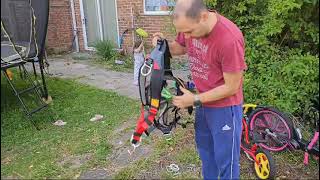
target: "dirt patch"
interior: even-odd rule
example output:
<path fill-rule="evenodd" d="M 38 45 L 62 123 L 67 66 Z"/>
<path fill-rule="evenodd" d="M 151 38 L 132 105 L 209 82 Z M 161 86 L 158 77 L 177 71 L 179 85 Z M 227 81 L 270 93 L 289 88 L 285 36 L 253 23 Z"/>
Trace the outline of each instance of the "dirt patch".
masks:
<path fill-rule="evenodd" d="M 57 163 L 61 166 L 67 167 L 68 168 L 75 169 L 79 168 L 84 164 L 90 160 L 92 159 L 92 154 L 90 153 L 88 153 L 86 154 L 74 156 L 69 156 L 62 158 L 64 159 L 60 161 Z"/>
<path fill-rule="evenodd" d="M 139 160 L 147 157 L 151 155 L 153 151 L 153 148 L 151 144 L 149 144 L 150 138 L 143 135 L 142 138 L 142 144 L 135 150 L 133 154 L 129 154 L 128 150 L 132 151 L 134 149 L 133 148 L 130 143 L 130 139 L 134 130 L 135 126 L 135 122 L 130 122 L 130 121 L 125 123 L 119 128 L 115 131 L 113 136 L 111 137 L 118 137 L 114 139 L 111 142 L 113 146 L 113 151 L 111 154 L 111 156 L 107 157 L 107 162 L 109 162 L 107 166 L 108 172 L 112 175 L 131 164 Z M 156 133 L 152 134 L 152 136 L 156 136 L 160 133 L 155 131 Z"/>
<path fill-rule="evenodd" d="M 91 170 L 81 173 L 80 179 L 96 179 L 96 177 L 106 178 L 110 178 L 122 169 L 139 160 L 147 157 L 151 155 L 153 151 L 153 146 L 149 142 L 151 138 L 144 136 L 143 137 L 142 145 L 137 148 L 135 152 L 131 156 L 128 152 L 128 150 L 132 151 L 132 147 L 130 143 L 130 139 L 135 127 L 136 119 L 132 119 L 123 123 L 120 127 L 116 129 L 110 137 L 113 137 L 108 141 L 112 146 L 112 153 L 106 157 L 107 162 L 105 167 Z M 158 136 L 162 134 L 155 130 L 152 136 Z"/>
<path fill-rule="evenodd" d="M 171 148 L 169 148 L 158 158 L 153 160 L 148 169 L 145 169 L 136 174 L 134 178 L 137 179 L 151 179 L 172 178 L 187 179 L 185 178 L 197 179 L 201 178 L 201 163 L 199 164 L 185 163 L 177 161 L 176 157 L 185 149 L 191 146 L 195 146 L 193 138 L 194 140 L 193 128 L 189 126 L 188 128 L 183 130 L 184 131 L 183 136 L 179 138 L 179 142 Z M 291 154 L 296 158 L 287 157 L 290 152 L 285 152 L 285 154 L 271 153 L 276 163 L 276 180 L 287 179 L 319 179 L 319 173 L 318 169 L 311 166 L 305 166 L 303 163 L 303 152 L 295 152 Z M 240 162 L 240 167 L 241 177 L 244 179 L 252 179 L 256 178 L 254 167 L 254 163 L 248 159 L 244 153 L 241 153 Z M 172 172 L 168 167 L 173 164 L 177 165 L 179 168 L 179 172 Z"/>
<path fill-rule="evenodd" d="M 69 78 L 74 79 L 79 82 L 85 84 L 91 85 L 101 89 L 111 90 L 116 92 L 120 95 L 126 96 L 133 99 L 138 100 L 139 98 L 139 94 L 138 87 L 133 84 L 133 74 L 131 73 L 111 71 L 103 68 L 94 66 L 90 59 L 84 60 L 73 60 L 70 56 L 66 55 L 64 56 L 51 58 L 48 60 L 50 65 L 49 68 L 49 75 L 53 77 L 65 78 Z M 190 72 L 186 70 L 173 70 L 174 75 L 183 79 L 183 80 L 187 80 L 187 76 Z M 27 63 L 26 68 L 30 71 L 32 71 L 32 65 L 28 64 Z M 39 72 L 39 69 L 36 70 Z M 38 66 L 35 67 L 38 68 Z"/>
<path fill-rule="evenodd" d="M 87 171 L 80 176 L 79 179 L 111 179 L 111 176 L 108 175 L 108 173 L 106 169 L 92 169 L 94 170 Z"/>
<path fill-rule="evenodd" d="M 13 176 L 9 176 L 7 177 L 1 177 L 1 179 L 11 179 L 9 180 L 14 179 L 21 179 L 21 177 Z"/>
<path fill-rule="evenodd" d="M 14 158 L 12 157 L 8 156 L 3 159 L 1 159 L 1 165 L 5 165 L 11 163 Z"/>

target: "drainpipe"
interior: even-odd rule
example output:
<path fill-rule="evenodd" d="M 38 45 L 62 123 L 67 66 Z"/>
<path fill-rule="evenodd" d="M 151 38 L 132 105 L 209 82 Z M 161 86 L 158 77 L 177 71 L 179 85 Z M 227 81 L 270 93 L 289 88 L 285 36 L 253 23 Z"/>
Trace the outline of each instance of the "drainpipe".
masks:
<path fill-rule="evenodd" d="M 77 31 L 76 20 L 75 13 L 74 4 L 74 0 L 70 0 L 71 11 L 72 17 L 73 32 L 73 36 L 75 41 L 76 48 L 76 52 L 79 52 L 79 45 Z"/>
<path fill-rule="evenodd" d="M 135 35 L 134 32 L 135 34 L 134 30 L 135 32 L 134 25 L 134 20 L 133 7 L 131 7 L 131 15 L 132 27 L 131 25 L 132 31 L 132 39 L 133 43 L 132 44 L 132 48 L 134 48 L 135 39 Z"/>

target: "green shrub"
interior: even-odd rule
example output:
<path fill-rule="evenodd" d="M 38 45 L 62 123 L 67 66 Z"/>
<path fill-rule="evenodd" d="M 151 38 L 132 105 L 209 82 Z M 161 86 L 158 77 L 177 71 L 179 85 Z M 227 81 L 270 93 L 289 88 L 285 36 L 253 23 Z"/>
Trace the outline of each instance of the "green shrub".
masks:
<path fill-rule="evenodd" d="M 254 102 L 260 104 L 273 105 L 285 111 L 298 114 L 303 114 L 305 109 L 310 106 L 311 100 L 319 90 L 318 82 L 319 76 L 319 62 L 318 57 L 307 54 L 303 54 L 298 50 L 294 49 L 289 51 L 279 52 L 276 54 L 258 54 L 256 58 L 260 59 L 266 56 L 264 62 L 251 63 L 255 61 L 249 61 L 249 68 L 245 76 L 244 90 L 245 94 L 245 100 L 248 102 Z"/>
<path fill-rule="evenodd" d="M 116 48 L 115 44 L 111 41 L 110 40 L 106 40 L 104 41 L 98 41 L 94 46 L 96 50 L 98 56 L 102 57 L 105 60 L 110 61 L 114 61 L 114 59 L 118 57 L 118 52 L 114 49 Z"/>
<path fill-rule="evenodd" d="M 245 36 L 246 44 L 246 62 L 248 66 L 248 70 L 245 75 L 244 92 L 246 102 L 271 105 L 275 106 L 282 110 L 298 115 L 302 115 L 307 113 L 306 109 L 310 106 L 312 98 L 319 93 L 319 0 L 220 0 L 206 0 L 207 5 L 211 8 L 215 9 L 221 14 L 233 21 L 239 26 Z"/>

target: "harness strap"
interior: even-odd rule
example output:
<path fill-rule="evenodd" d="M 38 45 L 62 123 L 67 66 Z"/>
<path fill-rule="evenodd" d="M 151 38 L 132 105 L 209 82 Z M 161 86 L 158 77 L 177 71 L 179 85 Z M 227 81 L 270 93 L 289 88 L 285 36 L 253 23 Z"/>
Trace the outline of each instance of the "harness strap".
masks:
<path fill-rule="evenodd" d="M 142 134 L 140 133 L 134 132 L 134 134 L 132 135 L 140 137 Z"/>
<path fill-rule="evenodd" d="M 184 82 L 180 79 L 174 77 L 172 72 L 170 68 L 170 58 L 172 57 L 169 50 L 168 42 L 165 40 L 159 40 L 156 48 L 151 52 L 151 56 L 147 58 L 144 64 L 140 69 L 139 78 L 139 88 L 140 96 L 142 104 L 141 108 L 141 112 L 132 140 L 133 145 L 140 142 L 142 133 L 148 134 L 156 127 L 164 133 L 170 133 L 173 127 L 175 127 L 181 116 L 178 114 L 179 108 L 174 107 L 173 112 L 175 111 L 175 115 L 173 121 L 169 123 L 163 121 L 164 125 L 160 123 L 159 119 L 155 119 L 160 107 L 160 102 L 162 97 L 161 93 L 163 88 L 166 84 L 166 80 L 172 80 L 176 82 L 177 94 L 178 95 L 184 94 L 180 91 L 179 86 L 185 87 Z M 169 107 L 166 107 L 165 111 L 167 111 L 171 108 L 173 108 L 173 106 Z M 150 83 L 146 82 L 150 79 Z M 168 98 L 170 94 L 167 93 Z"/>
<path fill-rule="evenodd" d="M 145 121 L 150 127 L 153 123 L 152 122 L 152 118 L 150 118 L 150 115 L 149 117 L 145 119 Z"/>

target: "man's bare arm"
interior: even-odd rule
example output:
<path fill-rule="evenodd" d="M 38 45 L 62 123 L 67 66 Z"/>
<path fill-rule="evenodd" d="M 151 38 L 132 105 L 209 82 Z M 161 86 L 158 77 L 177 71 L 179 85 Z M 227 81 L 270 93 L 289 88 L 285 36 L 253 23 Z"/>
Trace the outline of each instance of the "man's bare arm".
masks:
<path fill-rule="evenodd" d="M 224 84 L 206 92 L 202 93 L 197 96 L 200 98 L 201 103 L 207 103 L 216 101 L 233 95 L 238 92 L 242 78 L 243 74 L 243 72 L 235 72 L 233 73 L 223 73 L 224 78 L 225 82 Z M 182 88 L 180 88 L 181 90 L 184 94 L 181 96 L 174 96 L 173 100 L 173 104 L 178 107 L 181 108 L 185 108 L 193 105 L 195 99 L 195 95 L 186 89 Z"/>
<path fill-rule="evenodd" d="M 206 103 L 216 101 L 233 95 L 239 90 L 240 86 L 240 82 L 242 81 L 243 73 L 244 72 L 239 72 L 235 73 L 223 73 L 225 84 L 222 85 L 215 88 L 204 93 L 199 94 L 200 101 L 203 103 Z"/>
<path fill-rule="evenodd" d="M 186 48 L 182 46 L 178 43 L 175 41 L 169 43 L 169 47 L 171 55 L 175 56 L 182 55 L 186 54 Z"/>

